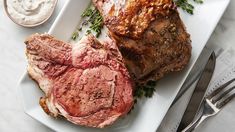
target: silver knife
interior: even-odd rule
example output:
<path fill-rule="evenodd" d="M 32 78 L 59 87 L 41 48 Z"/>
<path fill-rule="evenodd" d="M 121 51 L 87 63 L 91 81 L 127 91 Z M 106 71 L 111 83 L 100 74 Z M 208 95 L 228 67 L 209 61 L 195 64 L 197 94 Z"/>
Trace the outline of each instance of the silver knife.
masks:
<path fill-rule="evenodd" d="M 190 87 L 192 85 L 197 81 L 202 73 L 204 68 L 205 68 L 206 63 L 207 63 L 209 58 L 213 51 L 214 50 L 210 49 L 204 48 L 204 49 L 196 62 L 196 63 L 193 67 L 185 81 L 182 87 L 178 93 L 176 97 L 171 105 L 171 107 L 179 100 Z M 217 55 L 216 52 L 215 54 Z"/>
<path fill-rule="evenodd" d="M 204 96 L 205 96 L 206 91 L 211 79 L 214 71 L 216 60 L 215 54 L 216 53 L 212 52 L 211 56 L 210 56 L 206 65 L 200 77 L 198 82 L 197 83 L 190 100 L 182 118 L 181 122 L 177 130 L 177 132 L 180 132 L 192 122 L 194 118 L 198 111 L 198 109 L 202 101 Z"/>

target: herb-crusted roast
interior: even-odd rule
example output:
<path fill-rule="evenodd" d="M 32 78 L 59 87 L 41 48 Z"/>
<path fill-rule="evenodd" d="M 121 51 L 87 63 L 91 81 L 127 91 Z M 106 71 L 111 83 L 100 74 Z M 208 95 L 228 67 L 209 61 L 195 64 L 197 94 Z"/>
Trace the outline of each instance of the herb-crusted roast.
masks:
<path fill-rule="evenodd" d="M 191 44 L 190 35 L 187 33 L 183 23 L 180 18 L 177 9 L 172 0 L 121 0 L 117 1 L 113 0 L 93 0 L 94 4 L 101 13 L 104 19 L 104 23 L 108 28 L 111 36 L 117 41 L 118 47 L 122 54 L 126 65 L 133 78 L 138 82 L 142 82 L 144 83 L 149 80 L 157 80 L 161 78 L 166 74 L 170 72 L 182 70 L 188 63 L 190 59 L 191 55 Z"/>

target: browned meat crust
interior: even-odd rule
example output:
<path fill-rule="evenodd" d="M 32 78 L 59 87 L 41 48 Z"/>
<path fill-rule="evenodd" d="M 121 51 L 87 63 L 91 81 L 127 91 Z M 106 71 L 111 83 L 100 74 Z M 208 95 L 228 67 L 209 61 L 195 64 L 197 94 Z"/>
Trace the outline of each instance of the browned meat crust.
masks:
<path fill-rule="evenodd" d="M 143 34 L 138 34 L 139 39 L 136 39 L 136 36 L 132 34 L 121 33 L 117 30 L 113 29 L 114 25 L 110 28 L 110 23 L 106 23 L 111 35 L 117 42 L 119 49 L 123 55 L 124 59 L 129 71 L 134 79 L 139 82 L 145 82 L 149 80 L 157 80 L 161 78 L 166 74 L 170 72 L 182 70 L 188 63 L 190 59 L 191 55 L 191 44 L 190 35 L 186 31 L 185 27 L 180 18 L 177 10 L 171 6 L 170 6 L 166 6 L 170 8 L 162 8 L 155 14 L 153 14 L 154 20 L 148 20 L 147 26 L 145 26 Z M 105 18 L 104 19 L 106 22 L 111 16 L 107 15 L 107 11 L 104 11 L 107 1 L 113 1 L 111 0 L 94 0 L 96 7 L 98 8 Z M 115 20 L 119 21 L 116 23 L 125 23 L 122 25 L 129 25 L 129 22 L 121 17 Z M 141 22 L 146 20 L 142 19 L 136 19 L 135 24 L 141 23 Z M 133 18 L 133 14 L 138 16 L 134 10 L 130 16 Z M 167 1 L 163 1 L 171 5 L 172 1 L 171 0 Z M 163 0 L 157 0 L 153 2 L 159 3 Z M 127 0 L 126 3 L 132 2 L 132 0 Z M 125 7 L 121 12 L 126 12 Z M 152 2 L 143 0 L 149 4 Z M 133 30 L 129 30 L 127 27 L 127 30 L 134 33 Z M 120 26 L 118 24 L 116 27 Z M 129 10 L 126 11 L 129 12 Z"/>
<path fill-rule="evenodd" d="M 97 8 L 101 11 L 104 18 L 105 25 L 113 32 L 116 34 L 127 37 L 136 38 L 140 38 L 143 33 L 148 27 L 150 23 L 156 19 L 155 15 L 158 14 L 165 14 L 167 9 L 172 8 L 174 8 L 174 3 L 170 0 L 93 0 L 93 2 Z"/>

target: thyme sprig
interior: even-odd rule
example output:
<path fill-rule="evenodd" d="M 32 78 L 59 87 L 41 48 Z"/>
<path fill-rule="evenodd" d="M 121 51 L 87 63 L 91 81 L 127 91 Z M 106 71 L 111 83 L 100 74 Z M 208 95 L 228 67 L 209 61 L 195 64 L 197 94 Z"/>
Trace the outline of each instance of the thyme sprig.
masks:
<path fill-rule="evenodd" d="M 190 2 L 189 4 L 188 0 L 175 0 L 175 4 L 179 7 L 181 8 L 190 14 L 193 14 L 194 8 L 194 7 Z M 202 4 L 203 2 L 203 0 L 192 0 L 196 3 Z"/>
<path fill-rule="evenodd" d="M 156 84 L 158 82 L 154 81 L 149 81 L 145 84 L 136 84 L 136 88 L 134 94 L 135 97 L 138 98 L 146 97 L 148 98 L 152 97 L 156 89 L 155 90 Z"/>
<path fill-rule="evenodd" d="M 71 39 L 72 38 L 74 40 L 76 40 L 79 36 L 79 34 L 76 30 L 72 35 Z"/>
<path fill-rule="evenodd" d="M 156 87 L 157 81 L 149 81 L 145 84 L 140 84 L 136 83 L 136 85 L 134 93 L 134 105 L 133 105 L 131 110 L 130 110 L 128 114 L 132 112 L 131 111 L 135 108 L 136 103 L 137 105 L 138 99 L 144 98 L 142 97 L 150 98 L 152 97 L 156 89 Z"/>
<path fill-rule="evenodd" d="M 100 33 L 101 35 L 101 30 L 103 27 L 103 18 L 100 13 L 96 8 L 88 7 L 90 8 L 88 8 L 83 12 L 82 16 L 83 18 L 88 17 L 87 21 L 86 19 L 84 23 L 88 23 L 86 24 L 90 23 L 90 24 L 89 28 L 93 31 L 96 32 L 96 37 L 99 37 Z"/>
<path fill-rule="evenodd" d="M 90 26 L 88 27 L 90 28 L 86 30 L 86 35 L 90 34 L 91 32 L 92 34 L 92 31 L 96 33 L 96 37 L 100 37 L 99 36 L 101 33 L 101 31 L 103 27 L 103 19 L 99 11 L 95 8 L 91 6 L 89 7 L 83 12 L 81 16 L 83 19 L 82 23 L 80 28 L 76 29 L 76 30 L 72 35 L 71 39 L 76 40 L 79 36 L 79 32 L 83 31 L 82 30 L 82 27 L 86 25 Z"/>

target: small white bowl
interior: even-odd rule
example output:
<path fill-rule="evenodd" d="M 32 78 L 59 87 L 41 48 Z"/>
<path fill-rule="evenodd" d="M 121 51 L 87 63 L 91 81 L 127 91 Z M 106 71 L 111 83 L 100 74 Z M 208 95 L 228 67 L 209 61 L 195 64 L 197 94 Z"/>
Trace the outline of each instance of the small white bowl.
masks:
<path fill-rule="evenodd" d="M 57 4 L 58 0 L 56 0 L 55 5 L 54 5 L 52 10 L 48 16 L 47 18 L 46 18 L 42 21 L 38 23 L 34 24 L 25 24 L 19 23 L 9 14 L 7 6 L 7 0 L 3 0 L 4 8 L 7 15 L 15 24 L 25 27 L 35 27 L 40 25 L 46 22 L 52 15 L 54 11 Z"/>

